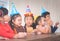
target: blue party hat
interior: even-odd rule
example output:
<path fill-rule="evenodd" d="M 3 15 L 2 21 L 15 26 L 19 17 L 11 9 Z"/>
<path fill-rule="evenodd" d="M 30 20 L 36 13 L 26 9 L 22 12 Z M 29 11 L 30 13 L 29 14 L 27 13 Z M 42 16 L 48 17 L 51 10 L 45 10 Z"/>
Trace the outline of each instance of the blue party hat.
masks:
<path fill-rule="evenodd" d="M 46 9 L 42 7 L 41 14 L 45 13 L 46 12 L 48 11 Z"/>
<path fill-rule="evenodd" d="M 26 12 L 31 12 L 31 11 L 28 4 L 27 7 Z"/>
<path fill-rule="evenodd" d="M 0 6 L 1 9 L 3 6 Z"/>
<path fill-rule="evenodd" d="M 15 6 L 13 2 L 12 4 L 12 7 L 10 16 L 13 16 L 15 14 L 19 14 L 19 12 L 17 11 Z"/>
<path fill-rule="evenodd" d="M 3 7 L 1 6 L 0 6 L 1 9 Z"/>

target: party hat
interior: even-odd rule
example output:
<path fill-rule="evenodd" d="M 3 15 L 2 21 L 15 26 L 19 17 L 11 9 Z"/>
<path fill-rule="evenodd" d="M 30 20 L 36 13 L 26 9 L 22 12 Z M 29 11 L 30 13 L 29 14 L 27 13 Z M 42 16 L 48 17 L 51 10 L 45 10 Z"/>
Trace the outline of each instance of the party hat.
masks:
<path fill-rule="evenodd" d="M 32 14 L 30 9 L 29 6 L 30 5 L 27 5 L 26 12 L 27 13 L 23 15 L 28 16 L 33 16 L 33 14 Z"/>
<path fill-rule="evenodd" d="M 14 3 L 12 3 L 12 7 L 10 16 L 13 16 L 15 14 L 19 14 L 19 12 L 17 11 Z"/>
<path fill-rule="evenodd" d="M 41 14 L 47 12 L 47 10 L 46 9 L 42 7 Z"/>
<path fill-rule="evenodd" d="M 3 7 L 1 6 L 0 6 L 1 9 Z"/>
<path fill-rule="evenodd" d="M 28 4 L 27 7 L 26 12 L 31 12 L 31 11 Z"/>

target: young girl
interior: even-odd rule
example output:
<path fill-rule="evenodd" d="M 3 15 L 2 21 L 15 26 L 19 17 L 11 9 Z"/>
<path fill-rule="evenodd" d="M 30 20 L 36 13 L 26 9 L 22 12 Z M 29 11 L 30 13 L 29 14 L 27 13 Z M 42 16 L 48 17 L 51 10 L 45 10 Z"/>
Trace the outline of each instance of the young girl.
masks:
<path fill-rule="evenodd" d="M 37 34 L 46 33 L 50 33 L 51 32 L 50 27 L 49 25 L 45 23 L 45 21 L 44 17 L 40 16 L 38 16 L 36 20 L 36 23 L 37 27 L 36 25 Z"/>
<path fill-rule="evenodd" d="M 29 5 L 27 5 L 26 14 L 24 14 L 25 18 L 24 17 L 25 21 L 25 29 L 27 33 L 32 34 L 33 30 L 34 29 L 35 29 L 34 17 L 32 13 L 31 12 L 30 7 L 29 9 Z"/>
<path fill-rule="evenodd" d="M 33 31 L 33 27 L 34 19 L 33 14 L 25 14 L 25 28 L 27 33 L 31 34 Z"/>
<path fill-rule="evenodd" d="M 10 26 L 11 26 L 13 30 L 16 34 L 20 32 L 25 32 L 25 28 L 21 25 L 22 23 L 22 18 L 20 14 L 13 14 L 15 15 L 11 16 Z"/>
<path fill-rule="evenodd" d="M 5 22 L 6 18 L 4 18 L 8 14 L 8 10 L 5 8 L 2 7 L 2 8 L 0 8 L 0 36 L 4 37 L 4 38 L 20 38 L 25 36 L 21 36 L 21 34 L 20 33 L 16 34 L 13 31 L 8 23 L 5 23 L 6 21 Z M 20 37 L 21 36 L 21 37 Z"/>

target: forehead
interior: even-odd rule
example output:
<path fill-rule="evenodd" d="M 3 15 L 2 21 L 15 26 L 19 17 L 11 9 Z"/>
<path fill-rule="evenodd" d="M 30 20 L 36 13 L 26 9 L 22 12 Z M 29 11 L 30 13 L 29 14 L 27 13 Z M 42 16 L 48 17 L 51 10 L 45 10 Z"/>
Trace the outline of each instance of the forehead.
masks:
<path fill-rule="evenodd" d="M 41 19 L 46 19 L 43 17 L 41 17 Z"/>
<path fill-rule="evenodd" d="M 32 17 L 30 16 L 28 16 L 24 18 L 32 19 Z"/>
<path fill-rule="evenodd" d="M 49 16 L 51 15 L 47 15 L 45 16 Z"/>
<path fill-rule="evenodd" d="M 23 17 L 19 16 L 14 19 L 23 19 L 21 18 Z"/>

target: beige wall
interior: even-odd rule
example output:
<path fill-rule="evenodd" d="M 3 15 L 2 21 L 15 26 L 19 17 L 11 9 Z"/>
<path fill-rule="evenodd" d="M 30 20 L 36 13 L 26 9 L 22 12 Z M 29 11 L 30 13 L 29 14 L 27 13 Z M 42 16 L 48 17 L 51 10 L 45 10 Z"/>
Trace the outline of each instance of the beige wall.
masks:
<path fill-rule="evenodd" d="M 60 0 L 11 0 L 13 1 L 10 0 L 10 6 L 9 7 L 11 7 L 11 2 L 14 2 L 15 5 L 17 10 L 21 13 L 19 14 L 22 14 L 22 17 L 25 12 L 27 4 L 28 5 L 30 5 L 31 10 L 34 15 L 40 15 L 41 14 L 40 10 L 41 12 L 41 7 L 45 7 L 47 10 L 48 11 L 51 13 L 51 17 L 54 22 L 54 23 L 58 21 L 60 22 L 60 6 L 59 6 L 60 4 Z M 60 32 L 60 25 L 57 31 L 58 32 Z M 11 9 L 12 8 L 10 8 L 10 9 Z M 24 22 L 23 21 L 23 23 L 24 23 Z"/>

